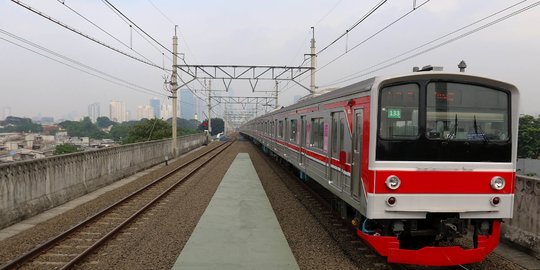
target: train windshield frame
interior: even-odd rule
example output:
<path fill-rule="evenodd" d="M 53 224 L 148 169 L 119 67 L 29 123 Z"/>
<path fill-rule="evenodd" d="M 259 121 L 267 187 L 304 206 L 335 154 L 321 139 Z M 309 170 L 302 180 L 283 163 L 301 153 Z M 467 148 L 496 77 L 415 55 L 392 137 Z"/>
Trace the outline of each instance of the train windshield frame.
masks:
<path fill-rule="evenodd" d="M 379 91 L 379 104 L 377 138 L 376 155 L 376 160 L 403 161 L 510 162 L 511 158 L 511 96 L 510 91 L 482 85 L 464 82 L 443 80 L 428 80 L 424 81 L 412 82 L 382 86 Z"/>

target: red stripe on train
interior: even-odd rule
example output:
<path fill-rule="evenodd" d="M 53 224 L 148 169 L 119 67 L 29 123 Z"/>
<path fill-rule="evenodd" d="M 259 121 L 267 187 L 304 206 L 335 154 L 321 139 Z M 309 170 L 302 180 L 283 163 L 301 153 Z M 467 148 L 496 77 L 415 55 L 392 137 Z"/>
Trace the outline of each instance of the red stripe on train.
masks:
<path fill-rule="evenodd" d="M 376 171 L 376 193 L 413 193 L 436 194 L 434 193 L 445 194 L 453 193 L 462 194 L 511 194 L 514 192 L 515 172 L 485 172 L 463 171 Z M 496 176 L 501 176 L 506 180 L 506 184 L 503 190 L 498 191 L 491 188 L 490 184 L 491 179 Z M 390 190 L 385 183 L 386 179 L 392 175 L 397 176 L 401 181 L 400 187 L 396 190 Z"/>

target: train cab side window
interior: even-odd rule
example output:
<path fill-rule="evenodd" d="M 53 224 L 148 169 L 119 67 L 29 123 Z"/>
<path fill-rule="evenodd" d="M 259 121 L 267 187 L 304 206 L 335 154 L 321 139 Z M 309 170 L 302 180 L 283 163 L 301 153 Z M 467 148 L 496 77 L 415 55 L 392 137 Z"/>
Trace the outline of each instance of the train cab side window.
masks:
<path fill-rule="evenodd" d="M 315 118 L 311 119 L 311 137 L 310 146 L 315 148 L 322 149 L 323 149 L 324 145 L 324 119 L 322 118 Z"/>
<path fill-rule="evenodd" d="M 416 139 L 419 135 L 419 85 L 410 83 L 412 84 L 405 84 L 383 88 L 380 93 L 379 130 L 379 136 L 383 139 Z"/>

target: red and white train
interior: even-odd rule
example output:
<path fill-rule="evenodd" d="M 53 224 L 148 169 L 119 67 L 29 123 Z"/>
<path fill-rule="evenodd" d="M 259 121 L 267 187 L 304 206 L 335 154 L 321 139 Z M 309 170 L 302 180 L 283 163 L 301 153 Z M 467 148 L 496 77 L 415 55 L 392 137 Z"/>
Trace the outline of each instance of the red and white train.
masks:
<path fill-rule="evenodd" d="M 258 142 L 265 148 L 289 162 L 299 170 L 302 177 L 313 179 L 336 196 L 341 204 L 342 213 L 356 225 L 358 236 L 393 263 L 439 266 L 465 264 L 482 261 L 499 243 L 501 219 L 512 218 L 517 151 L 518 105 L 519 94 L 516 87 L 507 83 L 487 78 L 459 73 L 431 72 L 415 72 L 407 75 L 387 77 L 377 77 L 307 99 L 252 120 L 242 126 L 240 132 Z"/>

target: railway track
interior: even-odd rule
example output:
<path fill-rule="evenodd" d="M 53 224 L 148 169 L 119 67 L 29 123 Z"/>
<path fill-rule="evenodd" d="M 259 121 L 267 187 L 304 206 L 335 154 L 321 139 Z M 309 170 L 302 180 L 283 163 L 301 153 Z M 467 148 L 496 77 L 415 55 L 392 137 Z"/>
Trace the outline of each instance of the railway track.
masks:
<path fill-rule="evenodd" d="M 183 183 L 205 165 L 234 143 L 234 141 L 216 146 L 190 160 L 120 200 L 62 233 L 43 243 L 26 253 L 0 267 L 0 270 L 20 268 L 45 269 L 68 269 L 83 261 L 89 255 L 98 250 L 100 246 L 105 244 L 148 209 L 155 205 L 175 188 Z"/>
<path fill-rule="evenodd" d="M 279 164 L 279 160 L 274 162 L 270 161 L 268 157 L 258 149 L 257 152 L 269 167 L 295 196 L 298 201 L 309 211 L 328 233 L 338 244 L 344 252 L 354 263 L 360 269 L 392 269 L 386 262 L 386 260 L 378 255 L 356 236 L 351 224 L 342 219 L 339 213 L 333 209 L 331 202 L 312 188 L 306 183 L 299 180 L 296 174 L 288 170 L 283 170 L 280 166 L 287 163 Z"/>

